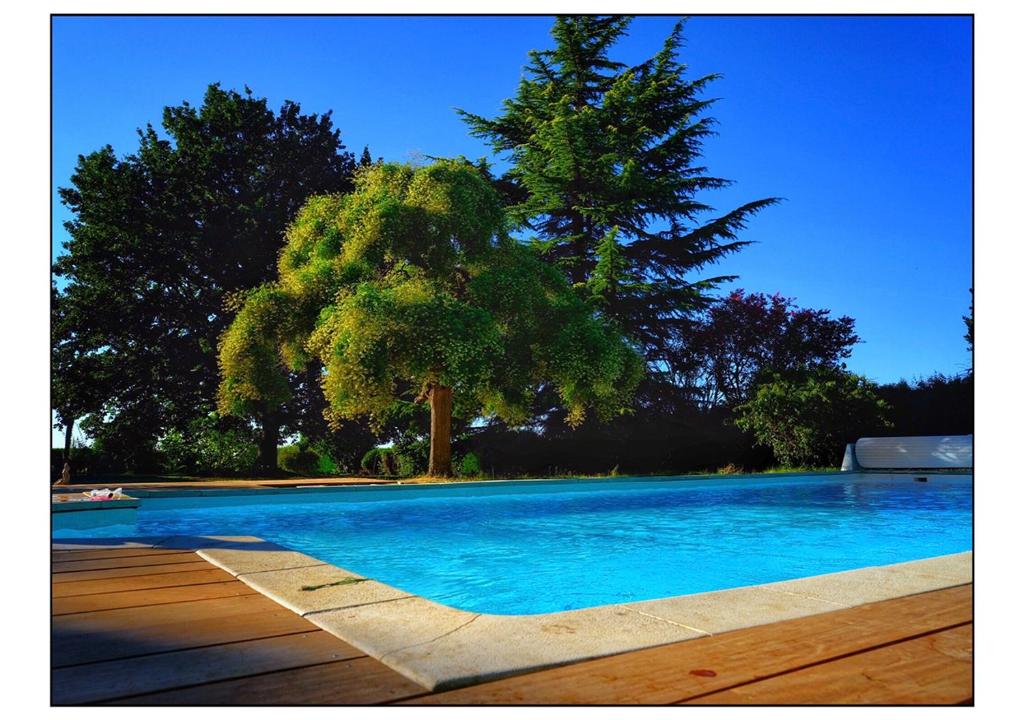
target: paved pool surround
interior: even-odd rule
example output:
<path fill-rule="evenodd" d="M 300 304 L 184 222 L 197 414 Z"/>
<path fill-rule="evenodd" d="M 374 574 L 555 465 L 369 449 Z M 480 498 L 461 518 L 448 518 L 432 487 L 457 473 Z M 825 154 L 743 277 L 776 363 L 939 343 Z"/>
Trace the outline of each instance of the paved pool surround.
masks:
<path fill-rule="evenodd" d="M 897 564 L 872 567 L 741 588 L 537 615 L 497 615 L 469 612 L 442 605 L 255 537 L 169 537 L 67 541 L 53 542 L 54 550 L 141 547 L 171 548 L 192 551 L 267 596 L 430 690 L 443 690 L 592 658 L 671 643 L 966 584 L 973 581 L 973 555 L 971 551 Z"/>

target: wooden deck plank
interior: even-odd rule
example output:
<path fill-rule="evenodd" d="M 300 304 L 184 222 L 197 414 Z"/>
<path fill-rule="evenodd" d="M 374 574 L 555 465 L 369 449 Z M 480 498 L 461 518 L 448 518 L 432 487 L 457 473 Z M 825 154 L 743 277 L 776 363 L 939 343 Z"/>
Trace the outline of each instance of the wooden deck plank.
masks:
<path fill-rule="evenodd" d="M 54 598 L 52 602 L 52 615 L 57 616 L 88 612 L 158 605 L 196 600 L 222 598 L 256 594 L 257 591 L 242 583 L 232 580 L 229 581 L 151 589 L 145 589 L 88 594 Z"/>
<path fill-rule="evenodd" d="M 703 696 L 690 701 L 696 704 L 730 705 L 745 704 L 960 704 L 971 701 L 973 694 L 972 625 L 966 625 L 879 648 L 771 678 Z"/>
<path fill-rule="evenodd" d="M 77 560 L 72 560 L 53 563 L 52 572 L 56 574 L 75 573 L 85 571 L 124 568 L 159 567 L 165 565 L 180 564 L 184 562 L 193 562 L 200 558 L 193 552 L 184 551 L 168 554 L 139 556 L 100 558 Z"/>
<path fill-rule="evenodd" d="M 426 693 L 427 690 L 372 658 L 363 657 L 352 660 L 340 661 L 233 680 L 210 683 L 195 687 L 137 696 L 109 704 L 146 705 L 365 705 L 385 703 Z"/>
<path fill-rule="evenodd" d="M 148 556 L 154 556 L 185 552 L 179 549 L 157 548 L 118 548 L 114 549 L 83 549 L 51 550 L 51 558 L 52 562 L 62 562 L 72 560 L 78 560 L 123 557 Z"/>
<path fill-rule="evenodd" d="M 53 668 L 240 641 L 308 631 L 312 625 L 289 610 L 261 595 L 245 595 L 237 597 L 186 602 L 140 608 L 132 608 L 58 616 L 52 619 L 51 663 Z"/>
<path fill-rule="evenodd" d="M 177 571 L 168 573 L 160 572 L 149 575 L 107 578 L 56 583 L 51 586 L 52 597 L 57 598 L 92 594 L 187 586 L 210 583 L 231 581 L 235 578 L 225 571 L 206 563 L 203 568 L 186 572 Z"/>
<path fill-rule="evenodd" d="M 419 698 L 411 702 L 419 704 L 648 704 L 671 703 L 873 647 L 968 622 L 972 619 L 971 585 L 954 588 L 847 609 L 584 662 Z"/>
<path fill-rule="evenodd" d="M 148 566 L 90 570 L 67 573 L 54 573 L 51 577 L 54 584 L 67 583 L 144 575 L 195 571 L 209 568 L 210 564 L 197 556 L 190 554 L 195 560 L 156 566 Z"/>
<path fill-rule="evenodd" d="M 310 632 L 179 651 L 123 660 L 116 660 L 57 670 L 52 673 L 52 703 L 57 704 L 83 704 L 197 685 L 365 656 L 362 651 L 309 624 Z"/>

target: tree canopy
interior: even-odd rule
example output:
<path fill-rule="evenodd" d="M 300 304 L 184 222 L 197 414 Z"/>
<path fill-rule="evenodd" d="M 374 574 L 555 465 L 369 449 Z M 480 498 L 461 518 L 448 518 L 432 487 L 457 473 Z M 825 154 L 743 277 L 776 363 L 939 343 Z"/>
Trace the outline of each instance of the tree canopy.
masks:
<path fill-rule="evenodd" d="M 476 169 L 462 160 L 442 160 L 422 168 L 380 163 L 360 169 L 353 194 L 311 197 L 288 229 L 276 280 L 249 293 L 220 344 L 220 406 L 224 413 L 251 415 L 288 400 L 287 370 L 296 371 L 313 362 L 323 367 L 321 381 L 331 420 L 337 423 L 366 415 L 379 426 L 397 403 L 430 399 L 435 433 L 449 429 L 451 408 L 437 407 L 447 396 L 457 414 L 498 416 L 513 424 L 527 419 L 530 400 L 541 382 L 553 387 L 575 425 L 589 412 L 605 419 L 627 404 L 643 369 L 638 355 L 626 340 L 567 285 L 559 272 L 539 259 L 535 251 L 508 237 L 500 198 Z M 431 471 L 449 475 L 452 468 L 432 450 Z"/>
<path fill-rule="evenodd" d="M 79 159 L 69 187 L 61 188 L 60 198 L 74 216 L 65 226 L 71 238 L 52 269 L 59 289 L 54 292 L 54 396 L 61 423 L 66 425 L 84 414 L 92 414 L 91 432 L 98 436 L 132 432 L 116 444 L 128 447 L 150 446 L 170 428 L 183 429 L 214 407 L 217 382 L 216 341 L 230 321 L 223 308 L 230 294 L 257 286 L 273 276 L 283 231 L 309 194 L 349 190 L 354 164 L 328 114 L 303 114 L 296 103 L 287 102 L 275 113 L 263 99 L 211 85 L 198 109 L 187 103 L 164 109 L 162 133 L 150 125 L 139 131 L 139 149 L 119 159 L 110 145 Z"/>
<path fill-rule="evenodd" d="M 704 193 L 730 184 L 712 174 L 699 162 L 703 141 L 714 132 L 714 120 L 706 114 L 713 101 L 702 96 L 715 74 L 688 80 L 677 57 L 682 43 L 682 24 L 678 23 L 657 54 L 633 67 L 610 59 L 611 48 L 624 36 L 631 21 L 628 17 L 564 16 L 556 18 L 552 32 L 555 48 L 529 53 L 529 64 L 514 96 L 504 102 L 503 111 L 492 120 L 460 109 L 474 136 L 483 138 L 512 165 L 501 180 L 513 226 L 534 233 L 546 251 L 545 257 L 561 267 L 572 284 L 592 291 L 608 316 L 614 319 L 638 341 L 653 369 L 663 371 L 671 364 L 688 314 L 706 304 L 710 292 L 729 276 L 694 278 L 690 275 L 747 244 L 737 236 L 751 215 L 777 201 L 773 198 L 757 200 L 715 217 L 703 200 Z"/>
<path fill-rule="evenodd" d="M 741 289 L 732 292 L 701 315 L 686 334 L 687 343 L 679 348 L 678 367 L 689 368 L 690 377 L 684 381 L 694 387 L 704 407 L 722 403 L 731 407 L 747 399 L 758 377 L 774 371 L 783 373 L 816 368 L 841 369 L 859 339 L 854 330 L 854 320 L 848 316 L 832 318 L 828 309 L 799 308 L 792 299 L 778 294 L 746 293 Z"/>

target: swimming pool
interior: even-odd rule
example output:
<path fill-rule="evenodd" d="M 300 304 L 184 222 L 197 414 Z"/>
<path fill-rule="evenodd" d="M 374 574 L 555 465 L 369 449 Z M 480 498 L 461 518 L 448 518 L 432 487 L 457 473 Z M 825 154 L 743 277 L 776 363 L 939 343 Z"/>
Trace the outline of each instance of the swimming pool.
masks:
<path fill-rule="evenodd" d="M 469 486 L 361 488 L 269 494 L 144 499 L 135 523 L 82 531 L 55 530 L 53 538 L 191 535 L 254 535 L 438 603 L 469 611 L 493 614 L 537 614 L 720 590 L 967 551 L 972 548 L 972 476 L 928 475 L 928 482 L 917 482 L 912 475 L 832 474 L 813 476 L 496 483 L 475 483 Z"/>

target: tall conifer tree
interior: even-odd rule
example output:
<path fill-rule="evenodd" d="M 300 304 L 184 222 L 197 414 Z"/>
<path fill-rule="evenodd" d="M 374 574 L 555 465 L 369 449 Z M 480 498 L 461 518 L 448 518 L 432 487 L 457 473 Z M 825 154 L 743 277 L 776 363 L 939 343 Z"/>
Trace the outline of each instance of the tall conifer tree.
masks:
<path fill-rule="evenodd" d="M 546 248 L 546 257 L 563 268 L 569 280 L 583 292 L 599 294 L 600 305 L 642 346 L 651 367 L 666 369 L 694 311 L 707 305 L 710 292 L 731 276 L 695 278 L 691 276 L 745 245 L 737 236 L 751 215 L 778 201 L 774 198 L 757 200 L 718 216 L 702 200 L 704 192 L 729 185 L 699 163 L 703 142 L 713 132 L 714 120 L 705 114 L 713 101 L 702 96 L 717 74 L 688 80 L 677 56 L 682 43 L 682 22 L 677 24 L 658 53 L 635 67 L 609 59 L 610 48 L 626 33 L 631 17 L 558 16 L 553 27 L 554 49 L 530 52 L 528 65 L 514 97 L 505 101 L 502 113 L 493 120 L 459 109 L 473 135 L 484 139 L 512 165 L 501 181 L 512 188 L 509 215 L 519 228 L 533 233 Z"/>
<path fill-rule="evenodd" d="M 367 167 L 373 164 L 373 160 L 367 144 L 367 146 L 364 147 L 359 160 L 358 166 L 362 168 Z"/>

